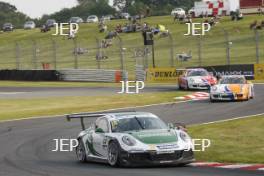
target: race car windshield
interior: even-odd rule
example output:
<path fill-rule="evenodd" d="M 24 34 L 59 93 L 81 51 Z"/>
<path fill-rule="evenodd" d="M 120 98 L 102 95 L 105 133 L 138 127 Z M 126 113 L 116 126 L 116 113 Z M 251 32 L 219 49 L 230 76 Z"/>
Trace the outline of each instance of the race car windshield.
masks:
<path fill-rule="evenodd" d="M 167 127 L 165 123 L 159 119 L 158 118 L 148 117 L 136 117 L 132 118 L 127 118 L 116 120 L 115 120 L 111 122 L 112 132 L 118 132 L 133 131 L 146 130 L 163 129 L 167 129 Z"/>
<path fill-rule="evenodd" d="M 200 71 L 190 71 L 188 74 L 188 76 L 208 76 L 208 72 L 199 70 Z"/>
<path fill-rule="evenodd" d="M 223 78 L 220 80 L 220 84 L 245 84 L 246 82 L 244 78 L 238 78 L 232 77 L 234 78 Z"/>

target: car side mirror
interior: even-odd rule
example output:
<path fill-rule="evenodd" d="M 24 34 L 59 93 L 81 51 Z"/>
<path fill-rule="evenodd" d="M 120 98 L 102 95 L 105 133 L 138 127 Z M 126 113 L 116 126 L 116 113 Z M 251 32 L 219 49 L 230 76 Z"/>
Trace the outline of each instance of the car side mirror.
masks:
<path fill-rule="evenodd" d="M 95 132 L 98 133 L 104 133 L 103 129 L 99 128 L 96 128 Z"/>
<path fill-rule="evenodd" d="M 186 131 L 187 133 L 187 128 L 186 124 L 182 123 L 175 123 L 173 124 L 176 129 Z"/>
<path fill-rule="evenodd" d="M 168 123 L 168 128 L 170 129 L 174 129 L 175 127 L 173 123 Z"/>

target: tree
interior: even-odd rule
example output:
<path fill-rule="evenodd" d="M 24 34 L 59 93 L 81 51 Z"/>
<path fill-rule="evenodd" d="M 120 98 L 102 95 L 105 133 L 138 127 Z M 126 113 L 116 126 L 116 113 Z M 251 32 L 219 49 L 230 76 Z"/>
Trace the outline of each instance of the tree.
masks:
<path fill-rule="evenodd" d="M 132 14 L 136 12 L 139 13 L 138 11 L 142 11 L 143 8 L 146 12 L 147 7 L 151 11 L 153 15 L 165 15 L 170 13 L 173 8 L 177 7 L 181 7 L 187 10 L 194 6 L 194 0 L 151 0 L 114 0 L 114 6 L 118 8 L 120 11 L 125 12 L 131 12 Z"/>
<path fill-rule="evenodd" d="M 78 1 L 80 4 L 75 7 L 71 8 L 67 8 L 63 9 L 60 11 L 50 15 L 46 15 L 41 18 L 40 23 L 43 24 L 48 18 L 52 18 L 59 22 L 68 22 L 70 18 L 70 17 L 77 16 L 81 17 L 81 18 L 85 19 L 90 15 L 96 15 L 100 17 L 101 16 L 109 14 L 113 14 L 115 13 L 115 9 L 108 4 L 108 0 L 78 0 Z"/>
<path fill-rule="evenodd" d="M 1 28 L 3 24 L 7 22 L 11 22 L 16 28 L 18 28 L 22 27 L 25 22 L 26 21 L 31 19 L 26 15 L 20 12 L 18 12 L 16 7 L 8 3 L 2 2 L 0 2 L 0 26 Z"/>

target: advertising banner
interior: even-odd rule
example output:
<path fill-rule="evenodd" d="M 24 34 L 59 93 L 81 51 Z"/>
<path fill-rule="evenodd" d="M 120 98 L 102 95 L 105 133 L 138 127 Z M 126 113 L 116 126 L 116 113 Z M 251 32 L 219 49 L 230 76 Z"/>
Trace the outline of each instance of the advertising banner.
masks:
<path fill-rule="evenodd" d="M 264 64 L 255 64 L 254 67 L 255 76 L 255 80 L 264 80 Z"/>
<path fill-rule="evenodd" d="M 182 74 L 185 69 L 167 68 L 149 68 L 147 72 L 147 80 L 150 82 L 172 82 L 177 83 L 178 79 L 178 77 Z"/>
<path fill-rule="evenodd" d="M 210 72 L 214 74 L 214 76 L 232 75 L 243 75 L 249 80 L 253 80 L 254 78 L 254 64 L 239 64 L 235 65 L 227 65 L 211 66 L 201 67 L 204 68 Z"/>

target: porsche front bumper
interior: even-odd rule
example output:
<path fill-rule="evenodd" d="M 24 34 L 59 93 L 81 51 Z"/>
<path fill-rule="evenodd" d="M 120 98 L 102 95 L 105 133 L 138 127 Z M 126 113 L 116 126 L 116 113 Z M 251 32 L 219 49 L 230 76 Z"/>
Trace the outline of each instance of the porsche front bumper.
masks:
<path fill-rule="evenodd" d="M 126 151 L 121 152 L 121 160 L 124 165 L 129 166 L 137 166 L 156 165 L 176 165 L 187 164 L 191 163 L 195 161 L 194 156 L 193 150 L 187 151 L 179 150 L 181 151 L 175 151 L 171 153 L 156 154 L 158 153 L 156 152 L 150 152 L 134 153 L 124 152 Z"/>
<path fill-rule="evenodd" d="M 193 84 L 188 84 L 189 89 L 194 89 L 203 90 L 207 90 L 211 87 L 210 86 L 209 84 L 197 84 L 199 83 L 195 84 L 197 83 L 191 83 Z"/>
<path fill-rule="evenodd" d="M 244 94 L 227 93 L 211 93 L 210 98 L 211 96 L 211 100 L 220 101 L 228 101 L 241 100 L 245 100 L 247 99 L 244 95 Z"/>

